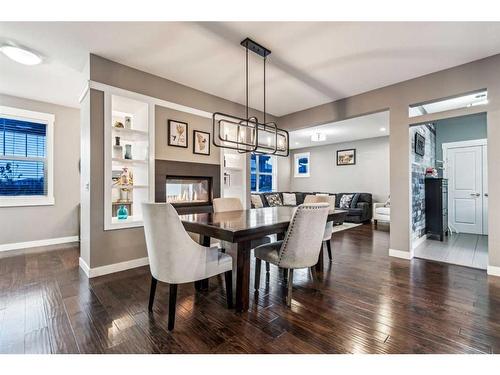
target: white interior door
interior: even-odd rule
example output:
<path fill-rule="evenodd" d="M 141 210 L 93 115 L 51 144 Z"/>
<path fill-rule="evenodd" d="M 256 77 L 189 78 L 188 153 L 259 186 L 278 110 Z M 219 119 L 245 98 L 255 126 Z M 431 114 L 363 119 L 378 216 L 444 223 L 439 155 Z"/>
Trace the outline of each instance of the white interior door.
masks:
<path fill-rule="evenodd" d="M 449 148 L 447 154 L 447 176 L 449 180 L 449 219 L 456 230 L 462 233 L 483 234 L 483 161 L 482 163 L 483 146 L 479 146 Z"/>
<path fill-rule="evenodd" d="M 483 204 L 483 234 L 488 236 L 488 171 L 487 164 L 488 166 L 487 159 L 487 144 L 482 147 L 482 156 L 483 164 L 482 168 L 483 172 L 483 200 L 482 198 Z"/>

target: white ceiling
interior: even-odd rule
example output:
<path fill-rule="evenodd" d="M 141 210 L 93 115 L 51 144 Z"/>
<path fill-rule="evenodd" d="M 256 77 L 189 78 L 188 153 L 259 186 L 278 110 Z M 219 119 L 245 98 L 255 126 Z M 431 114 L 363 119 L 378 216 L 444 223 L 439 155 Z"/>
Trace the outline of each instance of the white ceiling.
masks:
<path fill-rule="evenodd" d="M 41 23 L 27 22 L 0 22 L 0 41 L 11 40 L 37 50 L 45 55 L 47 61 L 43 65 L 32 67 L 21 66 L 0 55 L 0 92 L 78 107 L 78 99 L 85 82 L 83 73 L 86 57 L 90 52 L 239 103 L 244 103 L 244 50 L 238 43 L 248 36 L 272 50 L 268 66 L 268 111 L 279 116 L 461 64 L 495 54 L 500 53 L 500 23 L 442 23 L 298 22 L 199 22 L 138 22 L 134 23 L 112 22 L 45 22 Z M 261 108 L 261 87 L 262 81 L 260 61 L 252 56 L 251 63 L 251 106 Z"/>
<path fill-rule="evenodd" d="M 328 144 L 340 143 L 389 135 L 389 111 L 372 114 L 358 117 L 350 119 L 307 128 L 289 132 L 290 140 L 290 149 L 297 149 L 299 148 L 320 146 Z M 311 136 L 319 132 L 326 135 L 325 141 L 315 142 L 311 141 Z"/>

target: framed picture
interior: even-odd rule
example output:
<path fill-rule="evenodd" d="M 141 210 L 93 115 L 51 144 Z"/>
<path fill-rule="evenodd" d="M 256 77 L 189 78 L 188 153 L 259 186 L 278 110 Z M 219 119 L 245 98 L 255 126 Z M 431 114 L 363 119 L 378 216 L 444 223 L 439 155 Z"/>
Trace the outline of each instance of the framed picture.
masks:
<path fill-rule="evenodd" d="M 415 150 L 415 154 L 419 155 L 423 157 L 425 154 L 425 137 L 419 133 L 417 133 L 419 132 L 415 133 L 415 141 L 414 146 Z"/>
<path fill-rule="evenodd" d="M 355 165 L 356 163 L 356 149 L 347 149 L 345 150 L 337 150 L 337 166 L 350 165 Z"/>
<path fill-rule="evenodd" d="M 168 120 L 168 145 L 178 147 L 188 148 L 188 124 L 183 122 L 172 120 Z"/>
<path fill-rule="evenodd" d="M 304 153 L 298 153 L 294 155 L 294 177 L 310 177 L 310 154 L 311 153 L 308 152 Z"/>
<path fill-rule="evenodd" d="M 205 132 L 196 130 L 193 130 L 193 154 L 210 155 L 210 133 Z"/>

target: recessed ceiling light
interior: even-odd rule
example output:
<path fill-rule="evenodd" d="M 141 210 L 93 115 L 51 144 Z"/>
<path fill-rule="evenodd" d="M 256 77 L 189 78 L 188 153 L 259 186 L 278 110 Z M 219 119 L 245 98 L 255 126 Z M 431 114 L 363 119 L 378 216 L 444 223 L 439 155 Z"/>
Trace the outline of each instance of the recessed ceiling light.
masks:
<path fill-rule="evenodd" d="M 316 142 L 324 141 L 326 140 L 326 136 L 325 134 L 320 132 L 317 132 L 311 136 L 311 141 Z"/>
<path fill-rule="evenodd" d="M 383 128 L 378 129 L 383 132 L 387 130 L 386 129 L 385 127 L 381 127 Z"/>
<path fill-rule="evenodd" d="M 13 45 L 3 45 L 0 47 L 0 51 L 6 55 L 6 56 L 12 60 L 25 65 L 39 65 L 42 61 L 42 57 L 38 54 L 28 49 L 21 47 Z"/>

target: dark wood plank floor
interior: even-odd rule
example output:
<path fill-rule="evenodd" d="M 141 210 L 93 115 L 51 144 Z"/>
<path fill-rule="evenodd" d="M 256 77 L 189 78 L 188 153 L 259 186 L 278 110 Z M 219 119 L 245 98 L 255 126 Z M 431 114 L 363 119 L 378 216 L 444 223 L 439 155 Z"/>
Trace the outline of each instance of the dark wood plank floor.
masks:
<path fill-rule="evenodd" d="M 388 233 L 382 229 L 374 230 L 368 224 L 360 227 L 334 234 L 334 263 L 326 262 L 321 281 L 315 285 L 308 271 L 295 271 L 294 301 L 290 310 L 283 304 L 284 292 L 277 269 L 272 267 L 269 283 L 265 285 L 263 276 L 261 294 L 251 297 L 250 311 L 239 315 L 226 309 L 222 277 L 211 278 L 208 292 L 195 292 L 193 285 L 180 285 L 176 329 L 172 334 L 166 330 L 168 285 L 159 285 L 153 315 L 147 313 L 149 278 L 148 266 L 98 278 L 88 281 L 78 267 L 78 248 L 72 248 L 0 259 L 0 353 L 493 353 L 500 353 L 500 280 L 488 276 L 482 271 L 416 259 L 410 262 L 388 257 Z"/>

